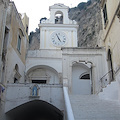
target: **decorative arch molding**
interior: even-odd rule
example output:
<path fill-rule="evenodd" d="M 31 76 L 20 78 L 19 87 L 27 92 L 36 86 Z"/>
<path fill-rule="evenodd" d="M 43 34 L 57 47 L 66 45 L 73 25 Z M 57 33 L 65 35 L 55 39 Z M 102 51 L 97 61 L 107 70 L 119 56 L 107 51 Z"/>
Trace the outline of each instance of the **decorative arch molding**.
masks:
<path fill-rule="evenodd" d="M 26 68 L 26 74 L 32 70 L 36 68 L 42 67 L 47 68 L 49 68 L 53 70 L 57 73 L 58 73 L 62 72 L 58 70 L 60 69 L 55 68 L 55 66 L 46 65 L 40 64 L 35 64 L 37 63 L 33 64 L 32 64 L 27 67 Z"/>
<path fill-rule="evenodd" d="M 87 75 L 89 75 L 87 77 L 89 78 L 84 78 L 86 79 L 90 79 L 90 73 L 89 72 L 86 72 L 82 73 L 79 77 L 79 79 L 84 79 L 83 77 Z"/>
<path fill-rule="evenodd" d="M 44 65 L 36 65 L 30 68 L 26 71 L 26 75 L 33 70 L 39 68 L 44 68 L 53 70 L 54 72 L 58 73 L 58 71 L 54 68 L 50 66 Z"/>
<path fill-rule="evenodd" d="M 29 69 L 26 73 L 26 80 L 25 81 L 29 83 L 42 84 L 61 84 L 62 82 L 62 73 L 58 73 L 55 69 L 49 66 L 41 65 L 37 65 L 39 66 L 35 66 Z"/>
<path fill-rule="evenodd" d="M 79 64 L 83 65 L 87 68 L 90 69 L 93 65 L 94 64 L 90 61 L 80 60 L 75 60 L 71 62 L 71 66 L 73 66 L 77 64 Z"/>

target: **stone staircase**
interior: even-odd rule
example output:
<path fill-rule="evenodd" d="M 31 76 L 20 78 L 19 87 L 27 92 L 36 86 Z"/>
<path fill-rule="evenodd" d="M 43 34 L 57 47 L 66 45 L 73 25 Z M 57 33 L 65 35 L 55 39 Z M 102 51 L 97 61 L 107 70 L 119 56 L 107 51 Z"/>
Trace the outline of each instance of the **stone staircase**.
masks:
<path fill-rule="evenodd" d="M 108 86 L 104 88 L 101 90 L 103 91 L 98 94 L 99 96 L 99 98 L 106 100 L 111 100 L 118 101 L 118 96 L 119 88 L 118 84 L 119 85 L 118 81 L 113 81 L 115 82 L 111 82 L 111 83 L 107 85 Z"/>
<path fill-rule="evenodd" d="M 69 95 L 73 111 L 73 112 L 75 119 L 76 120 L 120 120 L 120 104 L 118 102 L 112 101 L 103 100 L 98 97 L 100 96 L 94 95 Z"/>

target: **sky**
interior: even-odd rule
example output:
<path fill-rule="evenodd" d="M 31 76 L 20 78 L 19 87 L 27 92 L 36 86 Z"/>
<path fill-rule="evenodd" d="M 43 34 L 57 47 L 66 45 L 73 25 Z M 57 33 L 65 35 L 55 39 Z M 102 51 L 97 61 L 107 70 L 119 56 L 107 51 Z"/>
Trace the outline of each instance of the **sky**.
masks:
<path fill-rule="evenodd" d="M 36 28 L 38 28 L 39 21 L 41 18 L 46 17 L 49 19 L 50 15 L 49 8 L 49 6 L 51 6 L 57 3 L 61 3 L 65 5 L 71 7 L 69 8 L 77 6 L 80 2 L 87 2 L 87 0 L 12 0 L 10 1 L 14 1 L 14 2 L 19 13 L 26 13 L 29 18 L 29 34 L 31 31 L 35 31 Z"/>

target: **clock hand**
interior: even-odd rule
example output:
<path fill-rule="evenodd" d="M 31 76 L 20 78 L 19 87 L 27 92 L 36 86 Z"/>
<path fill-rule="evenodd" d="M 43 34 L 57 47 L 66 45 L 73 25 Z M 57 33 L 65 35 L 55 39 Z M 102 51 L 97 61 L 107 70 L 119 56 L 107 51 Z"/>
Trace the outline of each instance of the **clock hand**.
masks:
<path fill-rule="evenodd" d="M 59 41 L 61 42 L 61 41 L 58 35 L 57 36 L 57 32 L 56 35 Z"/>

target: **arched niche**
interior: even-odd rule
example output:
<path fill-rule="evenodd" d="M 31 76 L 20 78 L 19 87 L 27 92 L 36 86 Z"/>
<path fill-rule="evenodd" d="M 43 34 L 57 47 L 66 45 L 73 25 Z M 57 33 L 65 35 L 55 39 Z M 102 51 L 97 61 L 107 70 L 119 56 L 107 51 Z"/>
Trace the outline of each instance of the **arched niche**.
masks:
<path fill-rule="evenodd" d="M 63 13 L 61 11 L 57 11 L 55 14 L 55 24 L 63 24 Z"/>
<path fill-rule="evenodd" d="M 19 81 L 21 77 L 20 73 L 19 72 L 19 67 L 17 63 L 14 68 L 14 83 L 19 83 Z"/>
<path fill-rule="evenodd" d="M 61 84 L 61 79 L 60 78 L 62 77 L 60 77 L 58 72 L 53 68 L 48 66 L 41 65 L 39 66 L 35 66 L 29 69 L 26 74 L 26 82 L 36 84 Z"/>
<path fill-rule="evenodd" d="M 33 84 L 30 88 L 31 92 L 30 93 L 30 97 L 39 97 L 39 89 L 40 89 L 38 85 L 37 84 Z"/>

